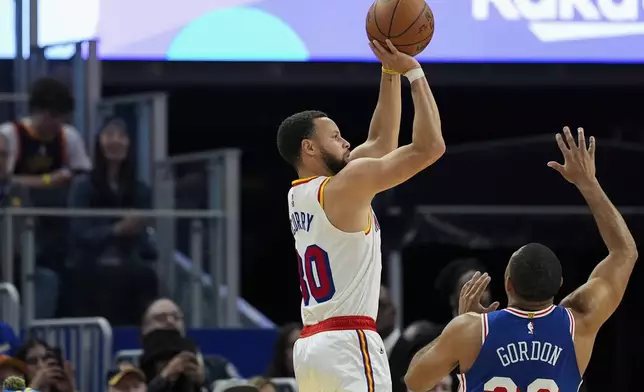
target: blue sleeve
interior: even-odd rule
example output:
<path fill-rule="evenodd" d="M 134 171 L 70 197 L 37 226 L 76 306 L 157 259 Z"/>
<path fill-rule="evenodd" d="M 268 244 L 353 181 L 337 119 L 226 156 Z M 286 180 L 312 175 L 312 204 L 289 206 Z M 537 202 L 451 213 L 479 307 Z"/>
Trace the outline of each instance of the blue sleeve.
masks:
<path fill-rule="evenodd" d="M 95 218 L 77 217 L 70 218 L 70 226 L 72 241 L 78 245 L 96 248 L 104 247 L 110 243 L 114 238 L 111 224 Z M 91 190 L 91 182 L 89 176 L 82 176 L 73 180 L 69 195 L 68 206 L 72 208 L 91 208 L 89 202 Z"/>
<path fill-rule="evenodd" d="M 12 329 L 8 324 L 0 322 L 0 354 L 13 355 L 15 354 L 15 350 L 19 347 L 20 343 L 17 337 Z"/>

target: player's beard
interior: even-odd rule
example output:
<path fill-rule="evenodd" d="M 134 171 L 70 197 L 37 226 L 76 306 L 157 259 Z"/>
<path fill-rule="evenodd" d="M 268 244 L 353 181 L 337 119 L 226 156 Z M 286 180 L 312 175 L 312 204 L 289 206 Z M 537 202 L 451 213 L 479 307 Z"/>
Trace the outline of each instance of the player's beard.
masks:
<path fill-rule="evenodd" d="M 338 174 L 348 163 L 344 158 L 338 159 L 334 157 L 326 151 L 322 150 L 322 157 L 325 164 L 329 170 L 334 175 Z"/>

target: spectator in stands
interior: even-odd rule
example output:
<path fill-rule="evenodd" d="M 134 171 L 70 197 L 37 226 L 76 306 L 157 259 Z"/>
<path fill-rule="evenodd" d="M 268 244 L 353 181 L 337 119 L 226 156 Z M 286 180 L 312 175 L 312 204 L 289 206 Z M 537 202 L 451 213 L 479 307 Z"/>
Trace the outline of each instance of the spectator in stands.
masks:
<path fill-rule="evenodd" d="M 18 376 L 24 378 L 26 373 L 26 369 L 25 364 L 21 361 L 17 359 L 4 354 L 0 354 L 0 384 L 2 384 L 7 377 L 14 376 Z"/>
<path fill-rule="evenodd" d="M 281 327 L 274 345 L 273 356 L 265 375 L 268 379 L 275 378 L 291 378 L 295 377 L 293 365 L 293 347 L 300 335 L 301 327 L 299 323 L 290 323 Z"/>
<path fill-rule="evenodd" d="M 30 388 L 43 392 L 76 392 L 75 383 L 75 376 L 70 364 L 64 361 L 59 349 L 53 348 L 43 341 L 38 339 L 30 339 L 23 345 L 17 349 L 15 357 L 26 364 L 26 381 Z"/>
<path fill-rule="evenodd" d="M 395 326 L 396 312 L 395 306 L 389 295 L 389 290 L 382 285 L 380 293 L 379 307 L 378 316 L 376 322 L 377 329 L 383 339 L 389 362 L 392 382 L 392 392 L 406 392 L 407 390 L 404 380 L 404 376 L 415 353 L 425 344 L 438 336 L 441 331 L 441 327 L 427 321 L 416 321 L 411 324 L 402 332 Z M 431 336 L 429 341 L 427 335 Z"/>
<path fill-rule="evenodd" d="M 197 352 L 197 348 L 193 342 L 182 336 L 177 330 L 158 329 L 148 333 L 142 337 L 143 352 L 140 360 L 141 368 L 149 381 L 148 386 L 149 392 L 199 392 L 205 385 L 204 369 Z"/>
<path fill-rule="evenodd" d="M 457 259 L 447 264 L 439 273 L 435 281 L 435 287 L 438 292 L 448 303 L 452 312 L 452 317 L 458 316 L 458 307 L 460 292 L 464 284 L 478 271 L 482 273 L 486 272 L 486 268 L 476 259 Z M 491 293 L 488 287 L 481 300 L 482 306 L 489 306 L 491 303 Z"/>
<path fill-rule="evenodd" d="M 260 391 L 258 392 L 277 392 L 277 388 L 275 384 L 265 377 L 258 376 L 253 378 L 249 379 L 249 384 L 255 387 Z"/>
<path fill-rule="evenodd" d="M 81 177 L 74 182 L 70 196 L 70 206 L 76 208 L 92 208 L 149 209 L 151 205 L 151 196 L 149 187 L 137 180 L 135 162 L 125 124 L 122 120 L 115 118 L 108 121 L 99 132 L 94 152 L 95 166 L 90 175 Z M 72 242 L 76 251 L 75 260 L 80 263 L 95 262 L 105 265 L 118 265 L 128 262 L 155 259 L 157 255 L 146 230 L 148 219 L 138 216 L 130 216 L 122 218 L 80 218 L 72 220 Z"/>
<path fill-rule="evenodd" d="M 0 133 L 0 207 L 28 207 L 31 203 L 28 188 L 19 182 L 14 181 L 9 172 L 9 154 L 8 139 L 4 134 Z M 34 275 L 36 307 L 35 312 L 35 317 L 39 319 L 46 318 L 53 318 L 56 310 L 59 288 L 59 277 L 54 271 L 46 267 L 40 266 L 36 266 Z M 22 263 L 16 263 L 14 281 L 19 282 L 21 274 L 20 269 Z M 15 242 L 14 247 L 15 251 L 19 252 L 21 248 L 20 235 L 14 235 Z M 21 232 L 20 224 L 22 220 L 18 218 L 14 218 L 14 224 L 17 234 Z"/>
<path fill-rule="evenodd" d="M 151 303 L 144 314 L 141 326 L 141 334 L 144 339 L 152 332 L 160 330 L 173 330 L 178 332 L 181 337 L 185 337 L 186 333 L 183 313 L 176 303 L 169 299 L 163 298 Z M 204 368 L 201 370 L 205 376 L 205 381 L 206 385 L 211 385 L 214 381 L 233 378 L 239 378 L 239 373 L 232 363 L 220 356 L 212 355 L 204 358 L 202 354 L 197 350 L 198 363 Z"/>
<path fill-rule="evenodd" d="M 103 316 L 116 325 L 137 325 L 146 304 L 156 297 L 158 288 L 156 272 L 146 263 L 157 258 L 157 254 L 147 229 L 148 219 L 138 216 L 108 217 L 74 218 L 70 220 L 72 261 L 75 270 L 73 286 L 84 294 L 78 303 L 73 302 L 74 316 Z M 79 177 L 73 182 L 69 198 L 69 207 L 76 208 L 147 209 L 151 207 L 151 197 L 149 187 L 136 179 L 135 162 L 125 124 L 122 120 L 116 118 L 108 121 L 99 132 L 95 149 L 94 170 L 88 175 Z"/>
<path fill-rule="evenodd" d="M 155 330 L 161 330 L 165 329 L 178 331 L 182 337 L 185 337 L 185 326 L 183 313 L 176 303 L 169 299 L 165 298 L 161 298 L 154 301 L 149 305 L 144 314 L 141 326 L 141 335 L 144 336 Z"/>
<path fill-rule="evenodd" d="M 75 128 L 65 123 L 65 119 L 74 110 L 74 100 L 68 88 L 62 83 L 52 78 L 41 78 L 33 84 L 29 100 L 30 116 L 22 119 L 0 125 L 0 132 L 8 139 L 9 157 L 9 171 L 13 173 L 15 180 L 33 188 L 46 188 L 68 184 L 75 171 L 90 171 L 91 164 L 85 149 L 81 136 Z"/>
<path fill-rule="evenodd" d="M 458 309 L 460 292 L 463 286 L 477 271 L 486 272 L 486 268 L 476 259 L 470 258 L 452 260 L 439 272 L 435 280 L 435 288 L 442 299 L 447 302 L 450 308 L 452 317 L 458 316 Z M 421 336 L 417 342 L 418 344 L 416 351 L 435 339 L 438 336 Z M 485 306 L 491 305 L 491 293 L 488 286 L 480 301 Z M 457 371 L 453 371 L 450 376 L 453 385 L 452 390 L 454 390 L 458 384 L 457 375 Z"/>
<path fill-rule="evenodd" d="M 6 139 L 8 152 L 6 163 L 8 172 L 13 174 L 13 181 L 20 183 L 31 189 L 30 196 L 32 205 L 40 207 L 62 207 L 66 206 L 67 186 L 75 173 L 90 171 L 91 165 L 82 138 L 76 129 L 64 121 L 74 109 L 74 100 L 67 86 L 53 78 L 40 78 L 32 85 L 29 100 L 30 116 L 0 125 L 0 132 Z M 65 262 L 67 247 L 66 229 L 68 219 L 60 217 L 40 217 L 36 229 L 36 264 L 41 267 L 47 267 L 61 273 Z M 36 310 L 36 318 L 52 317 L 52 306 L 48 305 L 49 310 L 43 315 L 44 309 Z M 37 286 L 45 290 L 56 284 L 52 281 L 47 284 L 37 282 Z M 55 303 L 56 296 L 52 295 L 49 303 Z M 43 297 L 39 303 L 44 307 Z"/>
<path fill-rule="evenodd" d="M 143 372 L 139 369 L 129 364 L 123 364 L 117 369 L 113 370 L 108 373 L 108 387 L 109 392 L 147 392 L 146 378 Z"/>

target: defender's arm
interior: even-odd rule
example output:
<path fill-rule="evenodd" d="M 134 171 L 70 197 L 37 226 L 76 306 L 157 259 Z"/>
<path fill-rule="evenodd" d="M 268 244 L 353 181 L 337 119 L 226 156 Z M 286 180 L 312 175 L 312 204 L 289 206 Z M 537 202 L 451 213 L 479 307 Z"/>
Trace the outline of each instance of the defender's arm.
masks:
<path fill-rule="evenodd" d="M 396 75 L 388 74 L 383 72 L 381 76 L 380 88 L 378 101 L 371 122 L 368 137 L 366 141 L 351 152 L 350 160 L 364 157 L 381 158 L 397 148 L 400 128 L 401 114 L 401 81 L 400 75 Z"/>
<path fill-rule="evenodd" d="M 440 158 L 445 151 L 445 144 L 442 136 L 439 112 L 432 93 L 424 76 L 412 81 L 411 86 L 415 112 L 412 137 L 412 143 L 399 148 L 379 159 L 371 158 L 363 158 L 352 161 L 337 175 L 331 179 L 326 187 L 326 193 L 341 189 L 343 198 L 361 202 L 370 201 L 375 194 L 393 187 L 407 180 Z"/>
<path fill-rule="evenodd" d="M 409 390 L 413 392 L 424 392 L 430 390 L 437 384 L 457 366 L 465 348 L 470 342 L 468 329 L 480 320 L 480 316 L 473 313 L 467 313 L 453 319 L 445 328 L 441 335 L 431 343 L 423 348 L 413 357 L 408 370 L 405 376 L 405 382 Z"/>
<path fill-rule="evenodd" d="M 577 184 L 578 189 L 587 202 L 590 208 L 604 242 L 609 251 L 609 255 L 595 267 L 587 283 L 582 286 L 572 293 L 561 302 L 562 306 L 569 307 L 582 317 L 581 321 L 592 332 L 596 332 L 618 307 L 623 297 L 631 274 L 638 256 L 636 244 L 623 218 L 602 189 L 597 180 Z"/>

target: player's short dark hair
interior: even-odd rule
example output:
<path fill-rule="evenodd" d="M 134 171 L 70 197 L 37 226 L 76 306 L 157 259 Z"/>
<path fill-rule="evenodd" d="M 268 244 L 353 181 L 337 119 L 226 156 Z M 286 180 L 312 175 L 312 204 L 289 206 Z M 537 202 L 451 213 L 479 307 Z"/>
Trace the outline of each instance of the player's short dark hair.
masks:
<path fill-rule="evenodd" d="M 74 110 L 74 100 L 68 87 L 63 83 L 51 77 L 44 77 L 35 81 L 31 87 L 29 102 L 29 107 L 31 111 L 47 111 L 54 115 L 66 115 L 70 113 Z"/>
<path fill-rule="evenodd" d="M 434 283 L 435 288 L 441 297 L 445 299 L 449 299 L 454 294 L 460 279 L 463 274 L 470 271 L 478 271 L 482 273 L 487 271 L 484 265 L 481 264 L 480 261 L 474 258 L 464 258 L 451 261 L 438 273 Z"/>
<path fill-rule="evenodd" d="M 295 167 L 298 163 L 300 158 L 302 140 L 312 137 L 315 131 L 314 119 L 329 117 L 324 112 L 313 110 L 309 110 L 293 114 L 282 122 L 278 130 L 277 137 L 277 146 L 280 154 L 287 162 Z"/>
<path fill-rule="evenodd" d="M 562 269 L 561 264 L 558 258 L 552 250 L 546 246 L 538 243 L 531 243 L 524 246 L 511 257 L 509 269 L 509 278 L 516 294 L 523 300 L 533 302 L 542 302 L 553 298 L 558 292 L 560 288 L 562 276 Z"/>

